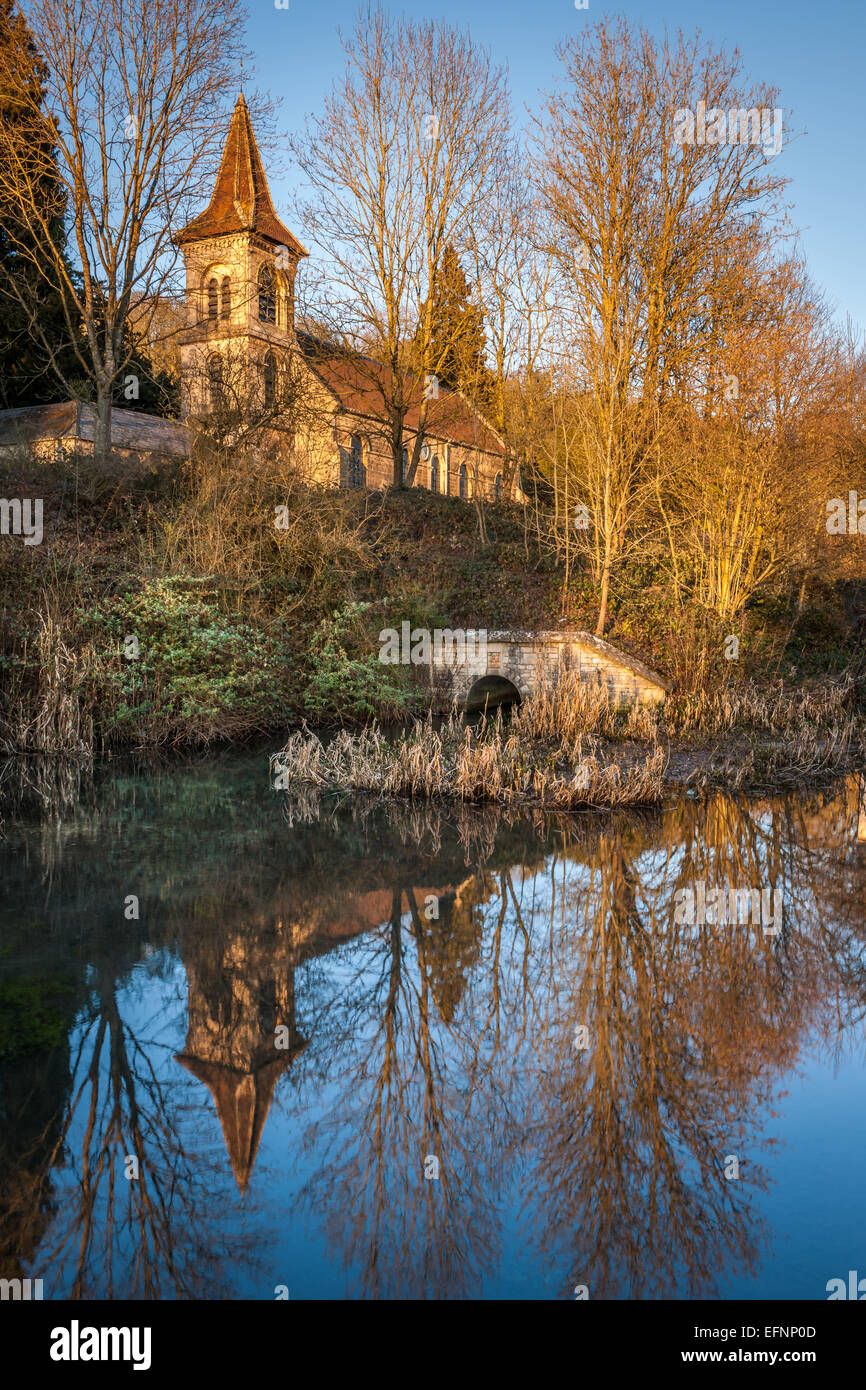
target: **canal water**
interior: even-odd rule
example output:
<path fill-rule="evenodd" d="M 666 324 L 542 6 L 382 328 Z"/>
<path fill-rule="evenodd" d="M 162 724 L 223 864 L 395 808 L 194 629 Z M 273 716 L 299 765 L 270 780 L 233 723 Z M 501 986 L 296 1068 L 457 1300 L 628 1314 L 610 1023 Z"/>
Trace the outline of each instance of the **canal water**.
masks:
<path fill-rule="evenodd" d="M 866 1277 L 866 839 L 858 839 L 859 786 L 852 777 L 820 792 L 756 801 L 680 796 L 657 810 L 560 819 L 274 791 L 263 748 L 168 762 L 9 763 L 2 773 L 0 980 L 0 1276 L 42 1278 L 45 1298 L 232 1298 L 827 1299 L 830 1281 Z"/>

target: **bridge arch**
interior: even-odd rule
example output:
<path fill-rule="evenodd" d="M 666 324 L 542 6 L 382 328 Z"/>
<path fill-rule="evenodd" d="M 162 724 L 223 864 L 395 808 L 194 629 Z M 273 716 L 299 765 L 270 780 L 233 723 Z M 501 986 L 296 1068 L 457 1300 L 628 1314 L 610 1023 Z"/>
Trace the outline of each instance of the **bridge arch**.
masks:
<path fill-rule="evenodd" d="M 489 710 L 506 705 L 517 705 L 521 703 L 523 696 L 517 685 L 505 676 L 493 673 L 489 673 L 475 679 L 470 685 L 464 699 L 464 708 L 469 712 L 481 710 L 486 706 Z"/>

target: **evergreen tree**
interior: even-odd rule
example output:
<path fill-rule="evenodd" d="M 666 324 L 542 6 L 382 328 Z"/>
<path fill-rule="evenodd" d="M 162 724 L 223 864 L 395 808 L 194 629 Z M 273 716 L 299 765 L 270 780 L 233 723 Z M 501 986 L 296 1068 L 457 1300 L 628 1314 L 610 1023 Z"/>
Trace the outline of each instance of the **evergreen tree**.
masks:
<path fill-rule="evenodd" d="M 469 286 L 455 248 L 449 244 L 445 249 L 434 287 L 432 306 L 429 363 L 441 386 L 453 390 L 461 390 L 481 405 L 491 390 L 492 378 L 485 361 L 484 313 L 481 306 L 472 302 Z"/>
<path fill-rule="evenodd" d="M 52 280 L 50 265 L 30 227 L 22 226 L 10 204 L 0 201 L 0 407 L 11 407 L 55 401 L 65 394 L 59 383 L 57 367 L 69 382 L 83 374 L 72 349 L 72 326 L 67 322 L 61 295 Z M 33 111 L 41 107 L 45 69 L 23 16 L 15 10 L 14 0 L 0 0 L 0 121 L 14 137 L 33 169 L 39 171 L 39 185 L 47 213 L 58 235 L 62 236 L 65 206 L 61 180 L 51 171 L 57 168 L 48 120 L 34 121 Z M 36 322 L 52 346 L 49 353 L 32 328 Z"/>

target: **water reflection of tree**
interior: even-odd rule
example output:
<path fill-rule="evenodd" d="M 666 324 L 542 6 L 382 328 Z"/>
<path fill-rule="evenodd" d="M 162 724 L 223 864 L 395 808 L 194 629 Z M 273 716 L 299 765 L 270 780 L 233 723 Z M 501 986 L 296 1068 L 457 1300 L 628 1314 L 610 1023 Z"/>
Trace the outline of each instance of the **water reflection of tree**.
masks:
<path fill-rule="evenodd" d="M 393 887 L 391 918 L 375 936 L 358 944 L 365 956 L 362 977 L 369 985 L 363 997 L 354 992 L 350 1007 L 349 1046 L 332 1058 L 341 1091 L 338 1117 L 319 1126 L 316 1135 L 323 1148 L 323 1165 L 300 1199 L 318 1212 L 331 1242 L 341 1249 L 344 1265 L 357 1271 L 357 1293 L 363 1297 L 443 1298 L 464 1296 L 498 1257 L 495 1201 L 498 1182 L 496 1168 L 474 1131 L 468 1104 L 449 1068 L 447 1051 L 433 1018 L 439 1015 L 433 981 L 444 989 L 446 1015 L 458 1004 L 463 935 L 459 927 L 448 937 L 452 903 L 442 900 L 443 938 L 429 955 L 433 924 L 424 919 L 412 887 Z M 439 1178 L 424 1175 L 427 1155 L 439 1160 Z M 444 956 L 449 938 L 453 948 L 452 969 Z"/>
<path fill-rule="evenodd" d="M 66 1166 L 57 1218 L 40 1252 L 40 1267 L 50 1271 L 63 1296 L 74 1298 L 220 1297 L 226 1288 L 226 1261 L 251 1252 L 241 1247 L 227 1251 L 225 1233 L 218 1250 L 204 1236 L 211 1182 L 203 1154 L 190 1155 L 181 1141 L 171 1089 L 154 1064 L 156 1048 L 138 1039 L 121 1014 L 114 972 L 100 967 L 92 980 L 91 998 L 78 1025 L 72 1056 L 70 1094 L 49 1161 L 50 1167 Z M 137 1159 L 138 1178 L 125 1177 L 127 1158 Z"/>
<path fill-rule="evenodd" d="M 29 1269 L 35 1268 L 35 1277 L 41 1277 L 36 1255 L 45 1231 L 58 1210 L 50 1173 L 51 1157 L 58 1143 L 61 1114 L 68 1091 L 69 1043 L 65 1034 L 60 1045 L 6 1061 L 0 1067 L 0 1231 L 0 1278 L 27 1277 Z"/>
<path fill-rule="evenodd" d="M 537 1164 L 528 1199 L 540 1219 L 537 1239 L 541 1248 L 567 1256 L 572 1282 L 588 1284 L 592 1296 L 668 1297 L 707 1294 L 715 1270 L 732 1259 L 749 1268 L 756 1252 L 745 1186 L 757 1180 L 753 1162 L 745 1169 L 739 1183 L 726 1181 L 724 1167 L 735 1129 L 747 1129 L 756 1097 L 731 1080 L 695 1029 L 681 998 L 693 944 L 673 934 L 655 936 L 639 909 L 637 861 L 619 833 L 601 836 L 577 932 L 560 947 L 550 988 L 561 990 L 561 981 L 575 981 L 573 992 L 563 997 L 558 1029 L 549 1035 L 537 1082 L 532 1128 Z M 589 1029 L 586 1055 L 574 1051 L 576 1026 Z M 725 945 L 719 942 L 717 960 L 725 959 Z"/>
<path fill-rule="evenodd" d="M 585 1281 L 594 1296 L 707 1296 L 731 1265 L 751 1269 L 765 1239 L 756 1212 L 766 1107 L 808 1040 L 838 1052 L 864 1013 L 864 851 L 850 794 L 747 804 L 719 796 L 701 805 L 682 800 L 650 819 L 632 815 L 529 823 L 491 812 L 456 817 L 433 809 L 389 813 L 371 804 L 295 806 L 290 830 L 265 806 L 249 821 L 215 774 L 177 786 L 174 780 L 108 802 L 123 830 L 110 854 L 128 858 L 140 823 L 168 823 L 141 889 L 143 904 L 158 903 L 150 940 L 179 942 L 190 979 L 190 1022 L 213 1032 L 213 1047 L 187 1042 L 189 1058 L 231 1072 L 260 1113 L 232 1161 L 243 1187 L 251 1170 L 271 1083 L 270 1039 L 275 1022 L 295 1015 L 288 970 L 305 961 L 296 1003 L 309 1045 L 292 1071 L 291 1103 L 298 1118 L 326 1084 L 333 1107 L 305 1133 L 319 1163 L 298 1204 L 313 1210 L 363 1295 L 382 1297 L 449 1297 L 477 1293 L 500 1257 L 502 1193 L 522 1189 L 525 1243 L 556 1271 L 561 1290 Z M 77 1291 L 214 1296 L 248 1250 L 226 1244 L 227 1219 L 221 1211 L 219 1255 L 206 1253 L 204 1222 L 212 1205 L 212 1171 L 198 1139 L 192 1156 L 179 1138 L 188 1097 L 212 1105 L 191 1083 L 178 1098 L 153 1049 L 123 1018 L 122 987 L 142 947 L 134 924 L 117 947 L 117 878 L 100 898 L 105 871 L 86 848 L 102 835 L 104 808 L 78 817 L 74 855 L 59 831 L 43 853 L 53 933 L 76 962 L 85 957 L 67 923 L 96 922 L 86 953 L 97 965 L 73 1040 L 72 1090 L 45 1131 L 43 1149 L 68 1172 L 40 1204 L 63 1198 L 39 1262 L 62 1261 L 58 1279 Z M 702 878 L 710 885 L 778 887 L 786 919 L 779 939 L 745 924 L 693 927 L 673 923 L 675 893 Z M 146 1155 L 144 1188 L 121 1177 L 125 1154 Z M 223 842 L 206 834 L 217 793 L 230 831 Z M 274 923 L 292 927 L 291 962 L 271 942 Z M 574 1027 L 590 1028 L 590 1050 L 581 1059 L 573 1050 Z M 440 920 L 425 915 L 426 885 L 438 885 Z M 357 907 L 384 894 L 389 906 L 371 920 Z M 744 1160 L 738 1183 L 723 1176 L 728 1152 Z M 439 1181 L 424 1178 L 425 1154 L 440 1158 Z M 190 825 L 206 845 L 200 857 L 189 855 Z M 40 1232 L 34 1225 L 18 1250 L 35 1250 Z"/>
<path fill-rule="evenodd" d="M 754 1194 L 768 1180 L 758 1161 L 764 1117 L 780 1075 L 792 1067 L 812 1028 L 821 1027 L 825 1000 L 847 988 L 850 1006 L 861 1008 L 865 989 L 862 894 L 856 942 L 844 922 L 826 912 L 839 878 L 839 837 L 816 853 L 796 802 L 752 807 L 721 797 L 699 808 L 681 803 L 665 817 L 662 840 L 669 848 L 664 859 L 627 833 L 603 834 L 575 903 L 578 931 L 557 959 L 557 981 L 576 980 L 565 993 L 556 1044 L 537 1074 L 536 1175 L 525 1204 L 539 1216 L 539 1245 L 567 1253 L 571 1277 L 596 1296 L 681 1297 L 710 1296 L 726 1266 L 749 1273 L 767 1236 L 754 1210 Z M 674 918 L 675 890 L 702 877 L 710 885 L 775 886 L 785 902 L 785 926 L 780 939 L 764 935 L 760 924 L 678 925 Z M 579 1060 L 572 1050 L 573 1028 L 579 1023 L 589 1028 L 589 1050 Z M 728 1154 L 740 1157 L 740 1180 L 725 1176 Z"/>
<path fill-rule="evenodd" d="M 391 924 L 378 941 L 377 989 L 362 993 L 370 962 L 356 972 L 352 1011 L 328 1069 L 340 1092 L 331 1138 L 344 1157 L 305 1193 L 369 1295 L 439 1296 L 475 1288 L 499 1243 L 498 1174 L 522 1181 L 528 1241 L 575 1283 L 588 1283 L 594 1297 L 711 1297 L 726 1269 L 753 1270 L 768 1237 L 757 1212 L 757 1194 L 767 1184 L 765 1118 L 781 1080 L 816 1029 L 826 1033 L 828 1007 L 859 1013 L 864 999 L 862 863 L 850 849 L 850 821 L 818 803 L 814 825 L 797 801 L 750 805 L 719 797 L 705 804 L 678 803 L 659 820 L 598 818 L 562 832 L 544 870 L 521 876 L 519 869 L 477 867 L 459 887 L 461 912 L 477 929 L 470 945 L 449 920 L 428 923 L 403 887 L 395 888 Z M 709 885 L 778 888 L 785 902 L 782 936 L 765 936 L 760 923 L 676 924 L 676 890 L 702 876 Z M 449 1159 L 448 1188 L 421 1183 L 421 1152 L 441 1152 Z M 591 1045 L 582 1058 L 573 1051 L 576 1025 L 588 1025 Z M 447 1005 L 431 1014 L 428 981 Z M 838 903 L 841 859 L 852 876 Z M 740 1160 L 740 1178 L 726 1176 L 728 1154 Z"/>

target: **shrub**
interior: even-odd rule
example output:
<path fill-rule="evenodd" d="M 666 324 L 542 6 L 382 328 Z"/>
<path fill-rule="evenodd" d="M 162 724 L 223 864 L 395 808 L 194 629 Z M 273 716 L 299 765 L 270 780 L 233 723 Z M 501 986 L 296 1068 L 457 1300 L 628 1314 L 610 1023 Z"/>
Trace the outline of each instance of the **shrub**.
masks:
<path fill-rule="evenodd" d="M 147 582 L 140 588 L 115 595 L 76 615 L 99 655 L 93 672 L 91 696 L 103 740 L 135 737 L 147 742 L 154 737 L 200 741 L 263 727 L 284 713 L 286 672 L 279 644 L 269 632 L 223 612 L 215 595 L 189 587 L 196 582 L 182 577 Z M 139 655 L 129 660 L 123 653 L 126 637 L 136 637 Z"/>
<path fill-rule="evenodd" d="M 384 718 L 402 718 L 420 705 L 421 691 L 411 685 L 407 668 L 382 663 L 379 659 L 380 648 L 378 638 L 387 605 L 350 601 L 322 621 L 313 633 L 308 660 L 309 675 L 303 699 L 305 709 L 311 717 L 322 720 L 362 720 L 375 715 Z"/>

